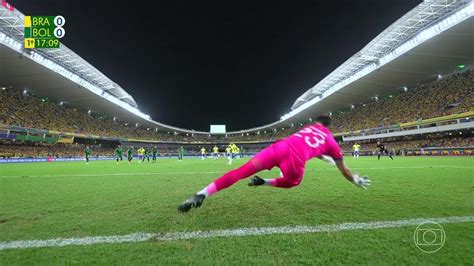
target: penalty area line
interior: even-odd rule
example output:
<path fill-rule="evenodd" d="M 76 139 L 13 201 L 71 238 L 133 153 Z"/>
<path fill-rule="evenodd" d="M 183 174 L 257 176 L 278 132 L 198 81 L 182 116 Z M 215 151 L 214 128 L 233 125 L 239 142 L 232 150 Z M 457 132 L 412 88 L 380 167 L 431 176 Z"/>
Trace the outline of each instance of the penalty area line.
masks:
<path fill-rule="evenodd" d="M 336 232 L 358 230 L 366 230 L 392 228 L 396 228 L 419 225 L 425 222 L 435 222 L 441 224 L 474 222 L 474 216 L 454 217 L 430 218 L 422 218 L 403 220 L 366 222 L 318 225 L 308 226 L 309 225 L 295 226 L 271 227 L 241 228 L 220 230 L 181 232 L 147 233 L 135 233 L 124 235 L 100 236 L 96 236 L 76 238 L 61 238 L 38 240 L 22 240 L 6 242 L 0 242 L 0 250 L 37 248 L 44 247 L 83 246 L 102 244 L 135 243 L 150 241 L 169 241 L 212 238 L 223 237 L 236 237 L 255 236 L 279 234 L 301 234 L 327 232 Z"/>

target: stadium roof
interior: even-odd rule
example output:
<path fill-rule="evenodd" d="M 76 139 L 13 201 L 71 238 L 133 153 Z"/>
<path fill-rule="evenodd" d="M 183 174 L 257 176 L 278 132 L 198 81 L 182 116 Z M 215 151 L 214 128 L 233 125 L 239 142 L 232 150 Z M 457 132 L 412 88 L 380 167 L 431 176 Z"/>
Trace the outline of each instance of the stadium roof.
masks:
<path fill-rule="evenodd" d="M 409 87 L 438 75 L 453 72 L 458 64 L 469 66 L 474 63 L 474 49 L 472 49 L 474 37 L 474 3 L 470 1 L 444 0 L 446 1 L 425 1 L 403 16 L 380 34 L 360 51 L 353 56 L 297 99 L 293 105 L 290 112 L 274 123 L 255 128 L 232 132 L 228 134 L 237 134 L 277 129 L 304 121 L 319 114 L 349 107 L 351 105 L 366 101 L 372 97 L 392 93 L 405 86 Z M 24 15 L 17 10 L 12 10 L 0 5 L 0 86 L 11 86 L 30 89 L 42 95 L 50 96 L 81 107 L 112 116 L 116 116 L 122 120 L 166 131 L 202 134 L 210 133 L 173 127 L 154 121 L 147 115 L 140 112 L 134 100 L 125 90 L 68 48 L 62 44 L 60 49 L 22 49 L 23 37 Z"/>

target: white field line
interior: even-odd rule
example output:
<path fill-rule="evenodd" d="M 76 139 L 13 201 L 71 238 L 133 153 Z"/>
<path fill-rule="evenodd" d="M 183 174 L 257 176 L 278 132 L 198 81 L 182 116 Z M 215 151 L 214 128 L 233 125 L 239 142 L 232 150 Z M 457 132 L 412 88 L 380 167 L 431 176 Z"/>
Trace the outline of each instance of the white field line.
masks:
<path fill-rule="evenodd" d="M 60 238 L 40 240 L 23 240 L 7 242 L 0 242 L 0 250 L 15 249 L 21 249 L 45 247 L 59 247 L 77 245 L 111 244 L 124 243 L 133 243 L 149 241 L 169 241 L 223 237 L 234 237 L 255 236 L 279 234 L 300 234 L 326 232 L 334 232 L 358 230 L 369 230 L 374 229 L 397 228 L 418 225 L 428 221 L 442 224 L 472 222 L 474 221 L 474 216 L 465 216 L 462 217 L 424 218 L 390 221 L 381 221 L 357 223 L 329 224 L 324 225 L 302 226 L 266 227 L 256 228 L 242 228 L 219 230 L 184 232 L 152 233 L 134 233 L 126 235 L 98 236 L 75 238 Z"/>
<path fill-rule="evenodd" d="M 221 174 L 225 173 L 225 169 L 224 171 L 197 171 L 175 172 L 156 172 L 134 173 L 126 172 L 128 173 L 99 173 L 81 174 L 51 175 L 19 175 L 1 176 L 0 178 L 30 177 L 78 177 L 101 176 L 128 176 L 151 175 L 178 175 L 211 174 Z M 474 169 L 474 167 L 466 166 L 460 166 L 438 165 L 431 165 L 427 166 L 416 166 L 408 167 L 404 166 L 396 167 L 364 167 L 360 168 L 355 167 L 350 169 L 357 170 L 396 170 L 413 169 L 436 168 L 447 168 L 470 169 Z M 337 171 L 337 168 L 308 168 L 304 171 Z"/>

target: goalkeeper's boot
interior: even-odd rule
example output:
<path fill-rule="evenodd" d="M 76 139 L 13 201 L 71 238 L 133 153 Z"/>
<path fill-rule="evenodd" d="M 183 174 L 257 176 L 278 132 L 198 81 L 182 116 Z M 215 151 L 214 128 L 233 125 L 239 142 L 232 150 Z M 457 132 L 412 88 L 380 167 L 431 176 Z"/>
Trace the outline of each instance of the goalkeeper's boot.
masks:
<path fill-rule="evenodd" d="M 248 186 L 260 186 L 265 184 L 265 180 L 264 179 L 259 177 L 260 176 L 255 176 L 251 178 L 249 184 L 248 182 Z"/>
<path fill-rule="evenodd" d="M 197 208 L 201 206 L 205 198 L 205 196 L 204 195 L 196 194 L 184 202 L 178 207 L 178 211 L 184 213 L 188 212 L 191 208 Z"/>

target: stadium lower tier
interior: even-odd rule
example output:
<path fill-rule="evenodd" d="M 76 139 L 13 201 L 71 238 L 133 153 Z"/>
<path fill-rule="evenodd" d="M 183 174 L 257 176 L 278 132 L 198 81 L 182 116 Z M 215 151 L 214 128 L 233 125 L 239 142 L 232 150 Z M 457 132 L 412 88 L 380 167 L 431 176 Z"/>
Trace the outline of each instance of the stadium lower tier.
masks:
<path fill-rule="evenodd" d="M 53 143 L 29 141 L 24 141 L 0 140 L 0 158 L 43 158 L 47 157 L 58 158 L 84 158 L 86 146 L 89 146 L 91 150 L 91 157 L 115 157 L 118 144 L 122 145 L 124 158 L 127 158 L 127 150 L 132 149 L 132 154 L 137 155 L 138 150 L 142 148 L 146 149 L 151 156 L 153 148 L 156 147 L 156 153 L 157 157 L 169 157 L 178 156 L 178 151 L 182 146 L 184 150 L 184 156 L 201 156 L 201 149 L 205 147 L 207 156 L 212 156 L 215 145 L 218 148 L 219 156 L 225 156 L 225 151 L 229 143 L 219 142 L 207 144 L 160 143 L 126 142 L 78 138 L 74 138 L 73 143 Z M 474 140 L 472 131 L 466 130 L 442 133 L 418 135 L 383 139 L 383 143 L 393 155 L 472 155 L 474 150 Z M 373 155 L 377 154 L 376 140 L 368 140 L 357 142 L 338 142 L 346 156 L 352 154 L 354 144 L 358 144 L 361 146 L 360 151 L 360 155 Z M 252 155 L 272 144 L 272 142 L 250 143 L 241 143 L 235 142 L 240 149 L 240 156 Z"/>
<path fill-rule="evenodd" d="M 294 121 L 291 127 L 268 128 L 262 131 L 211 137 L 207 134 L 199 134 L 175 132 L 171 129 L 155 128 L 151 125 L 143 125 L 130 121 L 122 121 L 113 114 L 97 114 L 94 110 L 82 109 L 78 106 L 63 102 L 59 99 L 54 99 L 54 95 L 38 95 L 32 90 L 22 90 L 12 87 L 3 87 L 0 91 L 0 127 L 4 126 L 43 130 L 51 132 L 101 136 L 107 138 L 123 138 L 156 141 L 182 142 L 251 141 L 275 141 L 295 132 L 306 124 L 311 123 L 309 118 L 314 118 L 320 114 L 313 114 L 303 121 Z M 425 121 L 434 118 L 466 113 L 473 111 L 474 93 L 474 72 L 469 69 L 461 73 L 449 75 L 440 80 L 425 83 L 394 95 L 382 95 L 375 100 L 353 105 L 345 110 L 332 110 L 333 124 L 331 128 L 332 132 L 341 134 L 350 132 L 365 131 L 376 128 L 395 127 L 412 122 Z M 0 137 L 7 130 L 0 128 Z M 45 133 L 38 133 L 40 137 Z"/>

